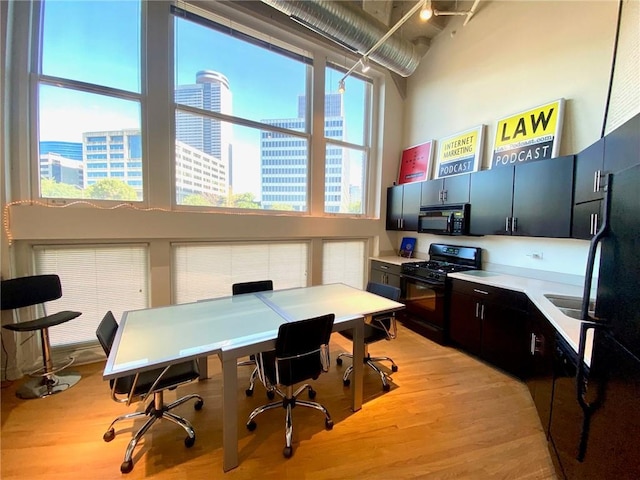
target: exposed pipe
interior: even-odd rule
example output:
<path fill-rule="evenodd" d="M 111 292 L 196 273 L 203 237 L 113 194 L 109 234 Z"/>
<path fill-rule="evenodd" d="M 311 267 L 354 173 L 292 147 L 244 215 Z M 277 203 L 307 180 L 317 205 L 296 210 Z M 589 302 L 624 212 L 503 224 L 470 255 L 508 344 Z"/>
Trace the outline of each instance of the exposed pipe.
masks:
<path fill-rule="evenodd" d="M 363 55 L 370 51 L 376 44 L 388 34 L 388 28 L 382 23 L 367 15 L 351 2 L 314 0 L 262 0 L 262 2 L 273 7 L 314 31 L 338 43 L 344 47 Z M 383 43 L 368 55 L 368 58 L 395 73 L 404 77 L 410 76 L 418 66 L 422 55 L 413 43 L 403 39 L 399 35 L 395 34 L 386 39 Z"/>

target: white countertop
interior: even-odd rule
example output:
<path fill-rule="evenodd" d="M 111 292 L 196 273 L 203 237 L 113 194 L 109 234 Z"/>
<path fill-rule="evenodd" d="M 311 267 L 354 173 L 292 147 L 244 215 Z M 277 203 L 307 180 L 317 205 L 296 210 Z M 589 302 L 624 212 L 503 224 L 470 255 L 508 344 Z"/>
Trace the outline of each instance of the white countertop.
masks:
<path fill-rule="evenodd" d="M 462 272 L 448 274 L 448 277 L 492 286 L 525 293 L 529 298 L 571 346 L 578 352 L 581 321 L 565 315 L 543 295 L 548 294 L 553 294 L 577 297 L 582 297 L 583 291 L 582 287 L 563 283 L 552 282 L 482 270 Z M 589 330 L 585 347 L 585 363 L 590 366 L 593 335 L 593 330 Z"/>
<path fill-rule="evenodd" d="M 423 261 L 426 259 L 417 258 L 413 257 L 409 258 L 397 256 L 384 256 L 382 257 L 370 257 L 370 260 L 374 260 L 386 263 L 397 265 L 401 265 L 405 263 Z"/>

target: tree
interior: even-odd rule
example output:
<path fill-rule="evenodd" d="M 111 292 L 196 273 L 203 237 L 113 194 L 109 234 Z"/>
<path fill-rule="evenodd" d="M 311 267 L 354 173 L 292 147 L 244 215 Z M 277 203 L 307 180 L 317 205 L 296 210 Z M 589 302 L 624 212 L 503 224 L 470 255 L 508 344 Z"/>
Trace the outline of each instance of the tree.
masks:
<path fill-rule="evenodd" d="M 230 202 L 230 206 L 239 208 L 256 209 L 260 209 L 260 205 L 255 199 L 253 194 L 249 192 L 245 193 L 231 195 Z"/>
<path fill-rule="evenodd" d="M 83 198 L 83 190 L 76 186 L 69 184 L 56 182 L 54 179 L 48 178 L 41 178 L 40 187 L 40 193 L 42 197 L 47 198 Z"/>
<path fill-rule="evenodd" d="M 182 205 L 199 206 L 213 206 L 212 202 L 204 196 L 200 194 L 192 194 L 187 196 L 183 199 L 181 203 Z"/>
<path fill-rule="evenodd" d="M 134 188 L 127 184 L 123 181 L 112 178 L 108 178 L 100 180 L 86 189 L 86 196 L 93 199 L 116 200 L 126 201 L 129 200 L 137 200 L 137 194 Z"/>
<path fill-rule="evenodd" d="M 287 211 L 294 211 L 294 210 L 293 206 L 289 204 L 279 203 L 274 203 L 273 205 L 272 203 L 270 210 Z"/>

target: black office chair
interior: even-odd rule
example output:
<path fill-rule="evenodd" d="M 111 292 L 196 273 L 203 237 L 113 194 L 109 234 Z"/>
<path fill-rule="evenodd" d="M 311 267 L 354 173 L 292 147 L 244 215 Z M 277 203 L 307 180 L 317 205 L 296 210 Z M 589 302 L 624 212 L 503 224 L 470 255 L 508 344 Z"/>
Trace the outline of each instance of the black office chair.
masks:
<path fill-rule="evenodd" d="M 16 395 L 20 398 L 26 399 L 41 398 L 64 391 L 77 383 L 81 377 L 77 372 L 61 372 L 75 361 L 72 356 L 64 365 L 54 366 L 51 353 L 51 348 L 48 328 L 69 321 L 81 315 L 78 311 L 63 311 L 50 315 L 46 315 L 45 303 L 62 297 L 61 283 L 57 274 L 20 277 L 1 281 L 1 310 L 10 310 L 33 306 L 41 305 L 45 316 L 28 321 L 3 325 L 6 329 L 18 332 L 40 331 L 43 366 L 28 375 L 37 377 L 27 381 L 17 390 Z"/>
<path fill-rule="evenodd" d="M 289 458 L 292 454 L 292 409 L 296 406 L 310 407 L 322 411 L 325 416 L 325 428 L 330 431 L 333 427 L 333 422 L 327 409 L 322 405 L 316 402 L 302 400 L 297 398 L 303 390 L 307 390 L 310 399 L 314 399 L 317 392 L 306 382 L 294 392 L 293 386 L 308 379 L 315 379 L 329 368 L 329 343 L 335 315 L 329 314 L 319 317 L 282 324 L 279 329 L 275 350 L 258 354 L 256 358 L 261 372 L 261 378 L 267 382 L 267 388 L 273 387 L 275 391 L 283 400 L 270 403 L 254 409 L 245 425 L 252 432 L 256 427 L 255 417 L 268 410 L 283 407 L 286 411 L 285 436 L 286 444 L 283 450 L 284 457 Z M 285 386 L 285 391 L 280 389 Z"/>
<path fill-rule="evenodd" d="M 199 377 L 198 364 L 196 360 L 192 360 L 140 373 L 110 380 L 111 396 L 116 402 L 129 404 L 134 400 L 146 401 L 152 395 L 152 400 L 143 411 L 122 415 L 114 419 L 103 436 L 104 442 L 109 442 L 115 438 L 115 423 L 124 419 L 134 419 L 140 417 L 148 417 L 147 421 L 135 434 L 129 443 L 120 469 L 122 473 L 129 473 L 133 468 L 132 454 L 135 448 L 141 438 L 158 419 L 166 419 L 182 427 L 188 434 L 184 441 L 186 447 L 192 447 L 195 441 L 195 432 L 190 422 L 184 418 L 170 412 L 174 408 L 192 399 L 196 399 L 195 410 L 201 410 L 203 403 L 202 396 L 195 394 L 190 394 L 182 397 L 168 405 L 164 405 L 163 396 L 164 390 L 172 390 L 182 384 L 193 381 Z M 105 353 L 108 357 L 119 326 L 110 310 L 103 318 L 96 331 L 96 335 Z"/>
<path fill-rule="evenodd" d="M 232 284 L 232 294 L 235 295 L 260 292 L 273 290 L 273 284 L 272 280 L 263 280 L 259 281 L 255 281 Z M 239 361 L 237 365 L 240 366 L 254 366 L 250 379 L 250 385 L 245 391 L 246 396 L 252 396 L 254 391 L 256 380 L 259 375 L 259 370 L 255 359 L 255 355 L 251 355 L 249 360 Z M 273 399 L 275 395 L 274 395 L 273 390 L 267 390 L 267 395 L 269 399 Z"/>
<path fill-rule="evenodd" d="M 368 351 L 368 345 L 381 340 L 391 340 L 396 338 L 396 321 L 394 313 L 389 313 L 372 317 L 371 323 L 366 323 L 364 327 L 364 332 L 365 354 L 364 362 L 380 375 L 384 392 L 390 390 L 389 377 L 373 362 L 390 361 L 392 372 L 397 372 L 398 368 L 394 361 L 389 357 L 371 357 Z M 389 285 L 372 282 L 369 282 L 366 289 L 367 291 L 390 299 L 395 301 L 399 300 L 401 293 L 399 288 Z M 354 365 L 350 365 L 345 371 L 343 377 L 343 383 L 346 387 L 350 384 L 350 376 Z M 342 357 L 346 357 L 353 358 L 351 354 L 345 353 L 340 353 L 336 359 L 337 365 L 342 365 Z M 353 340 L 351 329 L 338 332 L 348 339 Z"/>

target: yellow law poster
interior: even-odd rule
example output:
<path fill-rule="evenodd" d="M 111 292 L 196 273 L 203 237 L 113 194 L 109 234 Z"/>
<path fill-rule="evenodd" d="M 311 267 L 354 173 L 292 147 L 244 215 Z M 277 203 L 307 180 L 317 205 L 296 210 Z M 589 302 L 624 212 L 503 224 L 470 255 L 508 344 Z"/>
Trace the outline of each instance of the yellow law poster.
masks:
<path fill-rule="evenodd" d="M 481 159 L 483 141 L 484 125 L 480 125 L 473 128 L 438 140 L 438 151 L 436 161 L 436 178 L 440 178 L 473 172 L 479 170 Z"/>
<path fill-rule="evenodd" d="M 560 99 L 502 119 L 497 122 L 496 135 L 492 155 L 491 168 L 551 158 L 558 156 L 562 125 L 564 105 L 564 99 Z"/>

